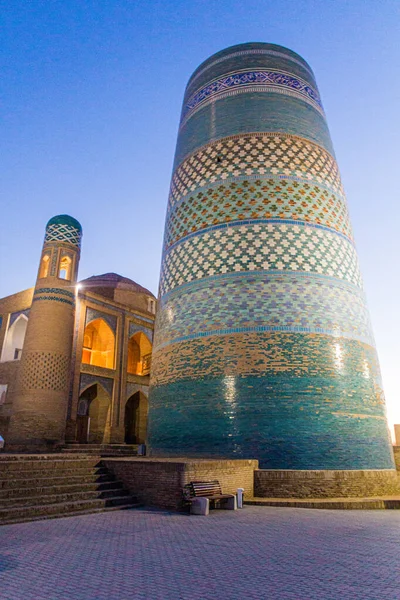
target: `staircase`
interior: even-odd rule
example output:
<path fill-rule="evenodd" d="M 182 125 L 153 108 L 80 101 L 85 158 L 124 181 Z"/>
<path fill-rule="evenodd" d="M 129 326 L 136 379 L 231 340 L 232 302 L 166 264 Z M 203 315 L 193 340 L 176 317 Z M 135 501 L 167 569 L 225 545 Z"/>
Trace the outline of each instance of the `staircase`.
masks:
<path fill-rule="evenodd" d="M 102 463 L 99 456 L 82 455 L 73 454 L 31 455 L 0 455 L 0 525 L 47 518 L 62 517 L 108 510 L 124 509 L 138 506 L 136 499 L 130 495 L 121 482 L 117 481 Z"/>
<path fill-rule="evenodd" d="M 62 453 L 73 454 L 91 454 L 102 457 L 119 456 L 138 456 L 138 445 L 118 444 L 85 444 L 71 443 L 65 445 L 62 449 Z"/>

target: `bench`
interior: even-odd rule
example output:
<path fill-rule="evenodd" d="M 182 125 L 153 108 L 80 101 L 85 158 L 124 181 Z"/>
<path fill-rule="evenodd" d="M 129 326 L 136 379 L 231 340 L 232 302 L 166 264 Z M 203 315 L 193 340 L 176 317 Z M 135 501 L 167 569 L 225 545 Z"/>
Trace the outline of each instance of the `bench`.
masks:
<path fill-rule="evenodd" d="M 190 514 L 199 515 L 208 515 L 209 513 L 210 506 L 231 510 L 237 510 L 237 499 L 235 494 L 223 494 L 218 480 L 214 480 L 212 481 L 194 481 L 185 486 L 187 502 L 190 502 Z"/>

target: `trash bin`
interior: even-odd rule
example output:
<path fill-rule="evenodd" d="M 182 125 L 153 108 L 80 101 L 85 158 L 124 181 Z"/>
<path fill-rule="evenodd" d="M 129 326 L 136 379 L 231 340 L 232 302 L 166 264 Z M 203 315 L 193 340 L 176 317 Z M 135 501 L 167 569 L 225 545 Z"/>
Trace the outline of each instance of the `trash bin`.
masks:
<path fill-rule="evenodd" d="M 238 488 L 237 491 L 237 508 L 243 508 L 243 504 L 244 488 Z"/>
<path fill-rule="evenodd" d="M 144 444 L 139 444 L 138 446 L 137 455 L 140 456 L 145 456 L 146 454 L 146 445 Z"/>

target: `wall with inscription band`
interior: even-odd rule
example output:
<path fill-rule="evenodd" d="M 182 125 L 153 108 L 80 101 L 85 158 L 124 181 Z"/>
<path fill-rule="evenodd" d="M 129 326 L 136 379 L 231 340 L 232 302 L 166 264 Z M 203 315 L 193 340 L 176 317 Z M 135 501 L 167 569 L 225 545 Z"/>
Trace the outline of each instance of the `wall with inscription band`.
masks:
<path fill-rule="evenodd" d="M 262 467 L 288 469 L 381 469 L 394 468 L 378 361 L 347 206 L 318 89 L 309 65 L 295 53 L 277 45 L 257 43 L 233 46 L 209 58 L 194 73 L 188 83 L 183 105 L 166 219 L 150 391 L 149 442 L 153 454 L 258 458 Z"/>

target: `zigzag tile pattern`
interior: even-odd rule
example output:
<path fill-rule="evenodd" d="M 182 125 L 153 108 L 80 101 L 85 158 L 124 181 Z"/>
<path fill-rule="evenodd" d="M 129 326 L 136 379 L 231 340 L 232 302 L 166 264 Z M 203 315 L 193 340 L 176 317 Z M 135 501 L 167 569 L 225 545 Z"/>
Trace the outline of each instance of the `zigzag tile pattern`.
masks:
<path fill-rule="evenodd" d="M 236 181 L 241 178 L 249 179 L 264 176 L 283 176 L 287 178 L 298 178 L 303 181 L 325 186 L 333 192 L 343 196 L 343 189 L 337 164 L 335 160 L 325 149 L 307 140 L 290 135 L 264 134 L 240 135 L 222 139 L 206 145 L 185 159 L 173 174 L 169 199 L 169 207 L 173 206 L 183 196 L 211 183 L 229 181 Z"/>
<path fill-rule="evenodd" d="M 249 222 L 235 226 L 231 224 L 223 229 L 212 230 L 187 238 L 164 255 L 160 284 L 160 292 L 162 296 L 176 287 L 192 281 L 230 272 L 263 271 L 295 271 L 315 273 L 348 281 L 358 287 L 363 287 L 355 248 L 347 239 L 329 230 L 308 225 L 304 226 L 296 223 L 257 223 Z"/>
<path fill-rule="evenodd" d="M 174 243 L 192 233 L 211 226 L 232 221 L 248 219 L 268 219 L 297 220 L 321 224 L 338 231 L 352 239 L 352 233 L 347 206 L 344 197 L 335 194 L 324 187 L 300 181 L 275 177 L 276 178 L 236 181 L 232 181 L 223 184 L 219 183 L 198 189 L 197 193 L 184 196 L 168 214 L 165 233 L 165 250 Z"/>
<path fill-rule="evenodd" d="M 184 294 L 177 292 L 169 294 L 161 301 L 155 346 L 157 348 L 180 341 L 213 335 L 224 335 L 241 331 L 300 331 L 306 333 L 328 333 L 333 336 L 354 339 L 372 345 L 374 344 L 369 315 L 365 302 L 364 293 L 354 286 L 308 274 L 277 274 L 238 273 L 224 277 L 192 284 L 187 287 Z"/>

